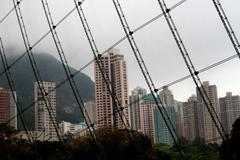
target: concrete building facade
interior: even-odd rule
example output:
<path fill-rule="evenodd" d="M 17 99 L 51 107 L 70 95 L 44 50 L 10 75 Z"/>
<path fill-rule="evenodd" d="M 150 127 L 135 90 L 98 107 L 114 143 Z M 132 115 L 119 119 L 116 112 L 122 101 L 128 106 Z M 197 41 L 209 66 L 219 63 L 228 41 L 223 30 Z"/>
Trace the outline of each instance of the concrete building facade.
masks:
<path fill-rule="evenodd" d="M 161 90 L 159 94 L 164 105 L 169 106 L 174 106 L 174 97 L 172 93 L 169 89 L 168 86 L 164 86 L 162 92 Z"/>
<path fill-rule="evenodd" d="M 144 96 L 143 100 L 140 105 L 140 121 L 141 129 L 140 131 L 144 134 L 148 136 L 152 141 L 153 143 L 154 141 L 154 109 L 156 106 L 156 104 L 151 94 Z"/>
<path fill-rule="evenodd" d="M 184 123 L 184 130 L 185 134 L 184 136 L 187 140 L 192 141 L 196 138 L 199 137 L 198 117 L 197 109 L 198 105 L 197 98 L 194 94 L 193 96 L 189 97 L 188 101 L 183 103 L 183 107 Z"/>
<path fill-rule="evenodd" d="M 138 87 L 136 88 L 132 91 L 130 97 L 129 95 L 129 99 L 130 117 L 131 128 L 134 130 L 139 131 L 141 129 L 140 118 L 140 104 L 144 101 L 142 100 L 143 98 L 147 93 L 146 89 L 140 88 L 142 87 Z"/>
<path fill-rule="evenodd" d="M 197 109 L 198 117 L 199 137 L 204 138 L 206 142 L 217 142 L 219 137 L 216 127 L 210 115 L 204 102 L 202 97 L 197 89 L 197 98 L 198 104 Z M 203 88 L 202 87 L 201 90 L 204 90 L 202 89 L 204 88 L 211 102 L 212 106 L 219 117 L 220 110 L 218 97 L 217 93 L 217 89 L 216 85 L 209 85 L 209 83 L 210 82 L 206 81 L 202 83 Z M 209 104 L 210 106 L 210 103 Z"/>
<path fill-rule="evenodd" d="M 95 64 L 95 88 L 96 110 L 96 119 L 98 123 L 97 127 L 109 126 L 113 126 L 119 128 L 125 128 L 124 124 L 129 124 L 129 108 L 127 107 L 128 103 L 128 89 L 127 70 L 127 66 L 123 56 L 118 49 L 112 49 L 105 55 L 100 58 L 99 63 L 101 60 L 101 66 L 103 73 L 101 71 L 96 61 Z M 105 81 L 107 79 L 107 85 Z M 109 91 L 110 88 L 111 94 Z M 129 125 L 126 127 L 130 127 Z M 105 76 L 105 80 L 104 79 Z"/>
<path fill-rule="evenodd" d="M 8 89 L 4 89 L 0 88 L 0 124 L 3 123 L 5 123 L 10 126 L 14 128 L 15 129 L 17 129 L 17 107 L 15 101 L 17 98 L 16 92 L 15 91 L 11 92 L 12 91 Z"/>
<path fill-rule="evenodd" d="M 240 96 L 238 95 L 232 95 L 232 93 L 231 92 L 227 92 L 225 97 L 219 98 L 220 105 L 221 121 L 224 128 L 229 135 L 232 128 L 232 126 L 235 120 L 240 117 Z"/>
<path fill-rule="evenodd" d="M 40 90 L 36 81 L 34 84 L 34 100 L 38 102 L 36 103 L 35 104 L 35 130 L 44 132 L 44 134 L 46 134 L 49 140 L 50 141 L 54 141 L 58 140 L 57 137 L 57 133 L 55 127 L 57 126 L 56 113 L 56 96 L 55 83 L 53 82 L 42 82 L 42 89 L 44 89 L 48 94 L 46 97 L 45 95 L 43 100 Z M 47 101 L 48 106 L 46 106 L 44 99 Z M 48 108 L 46 108 L 49 107 L 49 111 Z M 50 115 L 49 113 L 50 111 Z"/>

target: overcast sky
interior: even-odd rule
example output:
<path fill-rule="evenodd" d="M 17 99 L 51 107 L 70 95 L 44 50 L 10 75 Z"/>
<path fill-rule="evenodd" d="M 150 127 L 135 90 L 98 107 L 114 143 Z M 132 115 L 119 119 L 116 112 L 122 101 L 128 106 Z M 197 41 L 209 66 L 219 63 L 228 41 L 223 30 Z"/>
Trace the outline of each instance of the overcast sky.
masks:
<path fill-rule="evenodd" d="M 211 0 L 188 0 L 171 12 L 172 16 L 177 26 L 188 51 L 197 70 L 219 61 L 232 55 L 236 54 L 219 18 L 216 10 Z M 134 34 L 136 41 L 156 86 L 160 87 L 168 83 L 188 74 L 188 71 L 167 25 L 166 20 L 162 17 Z M 112 0 L 86 0 L 83 5 L 83 8 L 100 52 L 108 48 L 123 36 L 124 33 L 112 2 Z M 91 60 L 93 56 L 76 11 L 72 15 L 67 18 L 57 29 L 61 41 L 66 55 L 70 65 L 77 69 L 80 68 Z M 240 60 L 237 58 L 222 65 L 200 74 L 201 81 L 209 80 L 211 84 L 216 84 L 218 88 L 218 96 L 224 96 L 226 91 L 231 91 L 235 94 L 240 95 Z M 129 25 L 132 30 L 159 14 L 161 11 L 157 0 L 119 0 L 122 6 Z M 31 45 L 34 43 L 44 34 L 48 31 L 48 28 L 40 0 L 23 0 L 21 6 Z M 14 48 L 20 53 L 24 53 L 24 47 L 14 11 L 0 26 L 0 35 L 3 39 L 6 48 Z M 129 92 L 135 87 L 140 86 L 147 88 L 142 75 L 127 41 L 125 41 L 117 46 L 125 57 L 128 67 Z M 240 1 L 236 0 L 222 0 L 223 6 L 237 36 L 240 40 L 240 9 L 239 11 Z M 74 7 L 73 0 L 48 0 L 55 24 L 59 20 Z M 195 93 L 195 88 L 191 79 L 189 79 L 170 87 L 176 99 L 184 101 L 190 96 Z M 58 58 L 56 50 L 50 35 L 36 47 L 33 52 L 47 52 Z M 13 7 L 12 0 L 0 0 L 0 19 Z M 83 71 L 94 80 L 93 65 Z M 171 6 L 180 1 L 178 0 L 166 0 L 167 5 Z"/>

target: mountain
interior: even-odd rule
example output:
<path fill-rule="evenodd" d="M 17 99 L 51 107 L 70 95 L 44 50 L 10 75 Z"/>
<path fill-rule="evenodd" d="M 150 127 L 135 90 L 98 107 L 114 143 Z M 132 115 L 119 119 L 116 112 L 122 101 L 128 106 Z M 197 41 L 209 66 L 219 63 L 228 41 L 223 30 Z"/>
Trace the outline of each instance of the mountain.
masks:
<path fill-rule="evenodd" d="M 27 54 L 20 61 L 13 66 L 10 70 L 13 77 L 17 92 L 18 97 L 18 101 L 20 102 L 22 107 L 25 108 L 33 102 L 33 87 L 35 79 Z M 57 117 L 58 121 L 65 120 L 73 123 L 77 123 L 83 120 L 79 107 L 76 102 L 69 84 L 68 81 L 56 90 L 57 96 Z M 44 53 L 39 54 L 34 54 L 36 61 L 38 67 L 43 81 L 48 81 L 55 82 L 57 85 L 66 79 L 66 76 L 62 66 L 61 62 L 56 59 L 52 55 Z M 82 73 L 78 73 L 74 78 L 74 79 L 82 97 L 85 102 L 87 101 L 94 100 L 94 82 L 86 75 Z M 26 117 L 27 125 L 30 129 L 34 129 L 34 106 L 33 106 L 25 112 L 24 115 Z M 9 88 L 5 75 L 0 76 L 0 87 Z M 13 55 L 7 57 L 9 65 L 20 56 L 18 55 Z M 71 72 L 74 73 L 78 70 L 73 68 L 70 68 Z M 3 69 L 2 63 L 0 63 L 0 73 Z M 18 123 L 20 127 L 21 129 L 21 123 Z"/>

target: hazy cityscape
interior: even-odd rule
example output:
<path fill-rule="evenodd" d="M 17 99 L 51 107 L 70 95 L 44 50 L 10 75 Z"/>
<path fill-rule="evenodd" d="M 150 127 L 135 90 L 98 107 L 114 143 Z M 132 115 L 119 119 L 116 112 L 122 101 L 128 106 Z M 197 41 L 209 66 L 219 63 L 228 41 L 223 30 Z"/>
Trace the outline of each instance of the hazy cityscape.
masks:
<path fill-rule="evenodd" d="M 5 0 L 0 3 L 4 10 L 0 12 L 0 142 L 0 160 L 20 159 L 79 159 L 88 160 L 95 159 L 134 160 L 173 160 L 177 159 L 186 160 L 240 160 L 240 92 L 238 68 L 239 68 L 240 46 L 238 39 L 239 31 L 234 31 L 240 24 L 230 8 L 235 8 L 230 2 L 223 5 L 217 0 L 213 0 L 214 9 L 209 8 L 209 4 L 202 2 L 188 3 L 189 12 L 195 13 L 195 18 L 189 17 L 189 22 L 184 18 L 179 18 L 179 15 L 189 15 L 185 10 L 174 14 L 176 8 L 183 6 L 187 0 L 166 2 L 159 0 L 154 3 L 144 0 L 137 5 L 133 5 L 129 2 L 113 0 L 112 8 L 107 1 L 102 4 L 77 0 L 73 0 L 72 4 L 61 2 L 51 10 L 56 1 L 40 0 L 38 6 L 27 0 L 14 0 L 12 5 Z M 161 36 L 155 21 L 161 18 L 166 20 L 166 27 Z M 190 7 L 207 7 L 203 16 Z M 75 24 L 81 26 L 80 34 L 84 39 L 79 39 L 75 37 L 78 30 Z M 233 21 L 233 27 L 224 9 L 226 5 Z M 95 15 L 109 15 L 109 19 L 98 20 Z M 211 14 L 213 9 L 217 10 L 216 17 L 209 16 L 207 21 L 203 18 Z M 176 25 L 175 18 L 181 20 L 176 22 L 188 25 L 189 29 Z M 210 21 L 218 21 L 213 33 L 214 26 L 209 26 Z M 106 10 L 99 10 L 96 4 L 105 6 Z M 196 24 L 200 32 L 191 30 Z M 143 30 L 150 26 L 153 21 L 155 26 L 150 27 L 148 31 Z M 65 21 L 69 23 L 63 27 L 59 24 Z M 40 14 L 28 14 L 34 12 L 44 11 Z M 34 17 L 39 29 L 37 31 L 33 17 Z M 225 36 L 217 36 L 223 32 L 227 32 Z M 206 24 L 203 28 L 199 27 L 202 22 Z M 95 8 L 93 15 L 91 5 Z M 75 17 L 69 17 L 73 12 Z M 116 42 L 117 37 L 123 37 Z M 90 58 L 86 53 L 92 53 Z M 126 15 L 136 15 L 130 16 L 127 20 Z M 116 13 L 111 17 L 112 12 Z M 198 18 L 201 22 L 195 21 Z M 178 56 L 172 54 L 176 52 Z M 134 0 L 133 4 L 138 2 Z"/>

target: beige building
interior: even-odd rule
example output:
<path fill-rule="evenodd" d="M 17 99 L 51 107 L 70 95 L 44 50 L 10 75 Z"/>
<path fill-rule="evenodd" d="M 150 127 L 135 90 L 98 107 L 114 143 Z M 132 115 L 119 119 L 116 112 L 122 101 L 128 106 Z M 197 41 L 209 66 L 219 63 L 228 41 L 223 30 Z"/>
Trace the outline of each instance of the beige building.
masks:
<path fill-rule="evenodd" d="M 17 129 L 17 106 L 16 106 L 14 98 L 16 99 L 16 94 L 15 90 L 12 95 L 12 93 L 11 90 L 7 89 L 4 89 L 0 88 L 0 124 L 3 123 L 7 123 L 7 124 L 15 129 Z M 13 95 L 14 94 L 14 97 Z"/>
<path fill-rule="evenodd" d="M 176 128 L 177 136 L 180 137 L 184 137 L 185 135 L 184 124 L 183 109 L 183 102 L 181 102 L 175 101 L 175 107 L 174 105 L 175 110 L 176 122 Z"/>
<path fill-rule="evenodd" d="M 238 95 L 232 95 L 232 93 L 231 92 L 227 92 L 225 97 L 219 99 L 220 104 L 220 108 L 221 118 L 222 124 L 225 130 L 229 135 L 230 133 L 232 126 L 235 120 L 240 117 L 240 96 Z"/>
<path fill-rule="evenodd" d="M 125 123 L 125 124 L 129 124 L 129 116 L 128 118 L 129 108 L 127 107 L 128 101 L 128 91 L 127 70 L 126 61 L 124 60 L 124 56 L 120 54 L 119 49 L 112 49 L 105 55 L 101 57 L 101 62 L 102 68 L 104 72 L 104 78 L 101 71 L 96 61 L 95 64 L 95 87 L 96 109 L 96 119 L 98 123 L 96 127 L 101 127 L 110 125 L 119 128 L 125 128 L 124 124 L 121 118 L 122 117 Z M 121 115 L 124 111 L 125 116 L 119 116 L 118 111 Z M 124 107 L 123 112 L 119 107 Z M 104 80 L 105 77 L 107 81 L 108 86 Z M 112 95 L 118 99 L 114 98 L 115 100 L 112 99 Z M 111 94 L 109 91 L 110 88 Z"/>
<path fill-rule="evenodd" d="M 199 136 L 205 139 L 206 142 L 217 142 L 216 139 L 219 139 L 219 134 L 218 134 L 216 126 L 214 124 L 213 120 L 212 120 L 210 115 L 204 102 L 198 90 L 197 91 L 197 96 L 198 104 L 197 108 L 198 118 Z M 209 85 L 209 83 L 210 82 L 206 81 L 202 84 L 211 102 L 213 107 L 219 118 L 220 118 L 219 115 L 220 111 L 216 85 Z"/>
<path fill-rule="evenodd" d="M 42 99 L 42 96 L 37 82 L 35 82 L 34 85 L 34 100 L 38 102 L 36 103 L 35 104 L 35 130 L 44 132 L 44 133 L 50 141 L 54 141 L 58 140 L 57 137 L 57 133 L 55 127 L 56 125 L 57 127 L 56 116 L 56 96 L 55 83 L 53 82 L 42 82 L 42 89 L 43 89 L 49 94 Z M 46 102 L 48 103 L 48 105 L 47 107 L 44 100 L 45 98 Z M 49 110 L 46 108 L 49 107 Z M 50 114 L 49 116 L 49 112 L 50 110 Z M 51 118 L 50 116 L 51 114 Z"/>
<path fill-rule="evenodd" d="M 198 119 L 197 106 L 197 98 L 194 94 L 193 96 L 189 97 L 188 101 L 183 103 L 183 107 L 184 131 L 184 136 L 187 140 L 192 141 L 196 138 L 199 137 Z"/>

